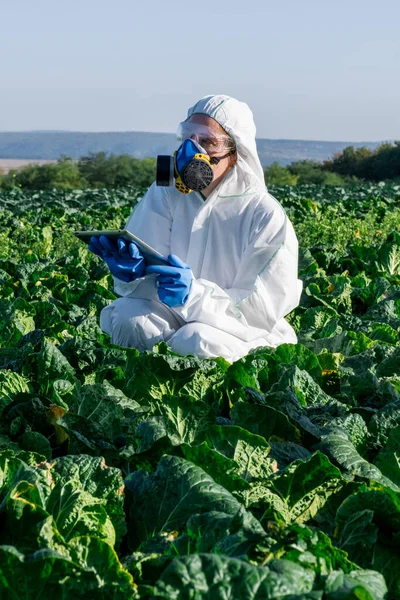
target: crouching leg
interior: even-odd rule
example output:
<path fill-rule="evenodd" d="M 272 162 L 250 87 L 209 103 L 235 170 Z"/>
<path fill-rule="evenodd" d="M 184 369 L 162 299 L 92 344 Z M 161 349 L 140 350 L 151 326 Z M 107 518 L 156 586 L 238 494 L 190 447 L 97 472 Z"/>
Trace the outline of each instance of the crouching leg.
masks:
<path fill-rule="evenodd" d="M 112 343 L 124 347 L 134 347 L 140 351 L 149 350 L 157 343 L 161 341 L 168 341 L 173 334 L 178 330 L 182 323 L 176 315 L 165 305 L 155 300 L 151 300 L 136 298 L 123 297 L 118 299 L 103 309 L 100 315 L 100 326 L 104 332 L 110 335 Z"/>
<path fill-rule="evenodd" d="M 251 350 L 260 346 L 267 346 L 266 339 L 260 339 L 249 342 L 245 342 L 232 335 L 208 325 L 200 323 L 192 322 L 184 325 L 175 333 L 169 339 L 168 344 L 174 352 L 184 355 L 192 354 L 200 358 L 223 357 L 230 362 L 233 362 L 244 356 Z"/>

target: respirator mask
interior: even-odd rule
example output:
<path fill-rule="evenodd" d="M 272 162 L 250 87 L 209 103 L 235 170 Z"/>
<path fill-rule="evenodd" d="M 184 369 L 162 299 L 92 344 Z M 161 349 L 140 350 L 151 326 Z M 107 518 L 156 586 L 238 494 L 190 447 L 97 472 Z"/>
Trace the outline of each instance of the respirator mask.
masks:
<path fill-rule="evenodd" d="M 206 126 L 186 121 L 178 127 L 177 139 L 182 143 L 173 156 L 161 155 L 157 157 L 156 176 L 156 184 L 160 186 L 170 186 L 175 184 L 176 188 L 182 193 L 187 194 L 193 191 L 201 191 L 210 185 L 214 177 L 213 165 L 217 165 L 222 160 L 236 153 L 235 141 L 226 134 L 216 133 Z M 215 156 L 223 152 L 223 156 Z"/>

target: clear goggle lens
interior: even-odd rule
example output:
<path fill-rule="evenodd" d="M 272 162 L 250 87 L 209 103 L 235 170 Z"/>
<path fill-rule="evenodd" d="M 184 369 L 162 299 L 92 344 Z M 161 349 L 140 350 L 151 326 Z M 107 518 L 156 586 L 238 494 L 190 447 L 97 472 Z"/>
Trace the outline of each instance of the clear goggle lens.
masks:
<path fill-rule="evenodd" d="M 177 138 L 180 143 L 188 139 L 192 139 L 197 142 L 210 155 L 228 151 L 235 148 L 235 143 L 233 139 L 227 135 L 221 134 L 217 134 L 206 126 L 186 121 L 179 125 L 177 133 Z"/>

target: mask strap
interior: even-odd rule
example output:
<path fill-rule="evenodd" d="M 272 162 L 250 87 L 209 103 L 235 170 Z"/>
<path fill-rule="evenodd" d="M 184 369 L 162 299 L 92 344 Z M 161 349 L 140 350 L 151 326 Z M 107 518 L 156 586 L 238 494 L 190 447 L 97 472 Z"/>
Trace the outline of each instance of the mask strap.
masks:
<path fill-rule="evenodd" d="M 236 148 L 235 148 L 228 153 L 221 157 L 211 157 L 210 159 L 210 163 L 214 165 L 220 164 L 219 163 L 220 161 L 236 153 Z"/>

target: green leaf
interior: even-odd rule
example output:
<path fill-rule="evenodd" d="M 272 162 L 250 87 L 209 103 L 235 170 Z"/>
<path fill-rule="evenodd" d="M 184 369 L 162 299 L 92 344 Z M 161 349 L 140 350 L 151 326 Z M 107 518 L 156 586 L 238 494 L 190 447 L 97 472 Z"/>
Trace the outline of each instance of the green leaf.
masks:
<path fill-rule="evenodd" d="M 37 526 L 47 515 L 46 508 L 46 503 L 51 491 L 52 480 L 48 468 L 35 468 L 26 464 L 10 450 L 0 451 L 0 511 L 6 514 L 5 526 L 0 529 L 0 542 L 17 543 L 20 550 L 28 550 L 35 549 Z"/>
<path fill-rule="evenodd" d="M 124 498 L 123 494 L 124 490 L 124 485 L 120 470 L 106 465 L 103 458 L 98 458 L 82 455 L 77 456 L 68 456 L 57 459 L 52 463 L 52 473 L 58 475 L 57 480 L 64 486 L 66 481 L 72 482 L 74 487 L 87 493 L 103 502 L 115 529 L 117 541 L 120 541 L 126 531 L 125 518 L 123 507 Z"/>
<path fill-rule="evenodd" d="M 366 453 L 369 436 L 368 430 L 365 422 L 361 415 L 354 413 L 349 413 L 337 417 L 329 421 L 329 429 L 334 429 L 339 428 L 345 432 L 357 451 L 362 455 Z"/>
<path fill-rule="evenodd" d="M 252 514 L 241 507 L 240 511 L 233 515 L 215 511 L 192 515 L 187 522 L 186 532 L 179 538 L 174 541 L 174 550 L 171 554 L 177 553 L 181 555 L 208 552 L 235 557 L 245 556 L 252 553 L 257 544 L 265 542 L 266 533 L 258 521 Z"/>
<path fill-rule="evenodd" d="M 279 380 L 271 389 L 271 393 L 278 391 L 286 391 L 288 388 L 294 392 L 301 406 L 318 407 L 331 404 L 337 406 L 337 402 L 323 391 L 307 371 L 301 370 L 295 365 L 284 370 Z"/>
<path fill-rule="evenodd" d="M 32 305 L 22 298 L 18 298 L 12 301 L 4 300 L 0 300 L 0 347 L 12 346 L 25 335 L 34 330 L 35 326 L 34 318 L 35 311 Z"/>
<path fill-rule="evenodd" d="M 381 472 L 395 484 L 400 487 L 400 425 L 391 430 L 385 447 L 379 452 L 375 459 L 374 463 L 381 471 Z"/>
<path fill-rule="evenodd" d="M 6 513 L 7 528 L 4 532 L 5 537 L 27 551 L 35 551 L 37 528 L 41 522 L 52 516 L 57 537 L 65 544 L 75 536 L 90 534 L 106 540 L 113 546 L 117 535 L 119 541 L 125 532 L 123 505 L 123 485 L 120 473 L 117 469 L 109 468 L 99 459 L 82 455 L 77 457 L 65 457 L 51 463 L 41 464 L 34 468 L 30 467 L 9 452 L 1 452 L 0 475 L 3 481 L 2 506 Z"/>
<path fill-rule="evenodd" d="M 400 494 L 382 486 L 376 485 L 373 488 L 353 494 L 344 501 L 338 510 L 337 515 L 337 526 L 340 533 L 347 519 L 353 516 L 357 511 L 366 510 L 374 512 L 374 519 L 380 524 L 386 525 L 382 532 L 386 539 L 390 540 L 394 537 L 396 540 L 396 533 L 400 527 Z"/>
<path fill-rule="evenodd" d="M 277 558 L 283 558 L 297 563 L 304 567 L 309 568 L 314 570 L 318 578 L 329 575 L 333 571 L 340 571 L 348 573 L 357 567 L 349 560 L 346 553 L 335 546 L 332 542 L 328 535 L 323 532 L 299 523 L 294 523 L 282 529 L 280 528 L 273 532 L 273 542 L 268 540 L 265 545 L 266 560 L 270 559 L 272 555 Z M 264 552 L 261 545 L 257 547 Z M 270 526 L 269 530 L 271 533 L 272 529 Z"/>
<path fill-rule="evenodd" d="M 153 449 L 156 444 L 165 442 L 169 445 L 172 445 L 168 437 L 165 421 L 162 417 L 154 416 L 142 421 L 138 426 L 135 432 L 135 441 L 137 445 L 134 449 L 137 454 L 143 453 Z"/>
<path fill-rule="evenodd" d="M 343 523 L 340 533 L 339 546 L 350 552 L 353 559 L 358 561 L 363 562 L 363 555 L 371 549 L 376 544 L 378 537 L 378 527 L 373 523 L 374 511 L 366 509 L 354 513 Z"/>
<path fill-rule="evenodd" d="M 240 560 L 209 554 L 195 554 L 187 557 L 175 559 L 165 570 L 155 586 L 154 595 L 154 600 L 188 600 L 194 598 L 203 600 L 211 600 L 230 597 L 245 600 L 273 600 L 294 594 L 303 594 L 312 591 L 315 575 L 312 571 L 285 560 L 272 560 L 267 567 L 256 567 Z"/>
<path fill-rule="evenodd" d="M 311 333 L 312 338 L 333 318 L 338 317 L 338 314 L 336 310 L 330 307 L 324 306 L 318 306 L 309 308 L 302 314 L 300 319 L 301 329 Z"/>
<path fill-rule="evenodd" d="M 322 508 L 330 496 L 341 489 L 343 483 L 340 471 L 330 463 L 327 457 L 319 452 L 317 452 L 304 461 L 298 460 L 289 465 L 282 473 L 272 476 L 269 480 L 253 484 L 249 491 L 240 492 L 235 495 L 243 499 L 247 508 L 251 508 L 262 524 L 269 519 L 288 524 L 296 521 L 300 523 L 306 522 L 315 516 Z"/>
<path fill-rule="evenodd" d="M 372 416 L 369 426 L 369 430 L 373 440 L 374 445 L 377 447 L 382 447 L 386 445 L 388 441 L 390 433 L 393 429 L 400 426 L 400 401 L 395 401 L 386 405 Z"/>
<path fill-rule="evenodd" d="M 400 291 L 396 291 L 377 304 L 370 307 L 367 311 L 364 316 L 365 319 L 386 323 L 396 330 L 400 325 Z"/>
<path fill-rule="evenodd" d="M 17 373 L 5 369 L 0 371 L 0 416 L 5 407 L 13 402 L 15 396 L 20 393 L 27 393 L 30 391 L 29 380 Z"/>
<path fill-rule="evenodd" d="M 128 417 L 131 411 L 135 411 L 139 406 L 135 401 L 130 399 L 120 390 L 113 387 L 108 381 L 101 384 L 85 385 L 81 386 L 77 384 L 71 393 L 65 396 L 69 406 L 69 411 L 57 422 L 69 435 L 70 444 L 69 449 L 71 453 L 88 452 L 89 448 L 96 454 L 102 454 L 101 447 L 101 442 L 113 443 L 115 438 L 123 433 L 124 417 Z"/>
<path fill-rule="evenodd" d="M 202 437 L 207 443 L 212 448 L 235 462 L 237 466 L 237 474 L 247 481 L 267 478 L 278 469 L 275 460 L 269 458 L 270 446 L 263 437 L 251 433 L 242 427 L 228 425 L 226 426 L 214 426 L 207 429 Z"/>
<path fill-rule="evenodd" d="M 39 597 L 44 600 L 52 600 L 56 598 L 95 598 L 111 600 L 129 600 L 133 597 L 134 586 L 132 578 L 129 573 L 122 568 L 117 556 L 109 545 L 97 538 L 82 537 L 74 539 L 70 544 L 68 555 L 60 555 L 57 551 L 47 548 L 25 556 L 12 546 L 0 546 L 0 596 L 6 600 L 29 600 Z"/>
<path fill-rule="evenodd" d="M 70 381 L 74 381 L 74 370 L 59 349 L 47 339 L 43 338 L 42 346 L 37 358 L 38 372 L 38 381 L 45 392 L 47 391 L 51 382 L 56 379 L 65 379 Z"/>
<path fill-rule="evenodd" d="M 370 339 L 379 341 L 395 345 L 398 341 L 399 337 L 399 333 L 394 328 L 389 325 L 385 323 L 373 322 L 368 324 L 367 330 L 367 334 Z"/>
<path fill-rule="evenodd" d="M 52 452 L 50 444 L 47 438 L 40 433 L 36 432 L 28 431 L 21 436 L 18 441 L 20 446 L 23 450 L 35 452 L 45 456 L 47 460 L 51 460 Z"/>
<path fill-rule="evenodd" d="M 237 462 L 225 456 L 219 452 L 213 449 L 205 442 L 196 446 L 191 446 L 187 444 L 183 444 L 180 448 L 185 458 L 200 467 L 213 478 L 215 482 L 222 486 L 230 492 L 234 492 L 243 489 L 249 489 L 245 479 L 242 479 L 239 466 Z"/>
<path fill-rule="evenodd" d="M 235 403 L 231 410 L 231 417 L 233 425 L 238 425 L 254 434 L 262 436 L 267 440 L 272 436 L 278 437 L 284 440 L 295 441 L 299 440 L 300 434 L 296 427 L 293 426 L 285 414 L 269 406 L 251 405 L 242 401 Z"/>
<path fill-rule="evenodd" d="M 333 308 L 339 313 L 351 313 L 352 306 L 351 303 L 351 296 L 352 288 L 348 277 L 341 275 L 334 275 L 327 277 L 318 279 L 319 285 L 315 283 L 310 283 L 310 285 L 305 288 L 305 293 L 309 296 L 314 299 L 314 303 L 319 302 L 325 306 Z"/>
<path fill-rule="evenodd" d="M 348 497 L 339 508 L 336 515 L 337 535 L 341 541 L 342 548 L 349 553 L 349 557 L 365 568 L 372 568 L 380 571 L 386 580 L 394 599 L 400 592 L 400 567 L 399 550 L 400 528 L 400 494 L 381 486 L 376 485 L 371 489 L 361 491 Z"/>
<path fill-rule="evenodd" d="M 156 414 L 162 416 L 164 421 L 167 434 L 173 445 L 178 445 L 184 443 L 192 443 L 195 439 L 197 435 L 215 423 L 215 411 L 206 403 L 189 396 L 163 396 L 161 400 L 152 402 L 152 405 L 156 407 Z"/>
<path fill-rule="evenodd" d="M 387 592 L 387 587 L 383 576 L 375 571 L 367 570 L 355 570 L 348 574 L 334 572 L 329 575 L 325 584 L 326 600 L 385 600 Z"/>
<path fill-rule="evenodd" d="M 245 387 L 250 387 L 258 390 L 269 387 L 269 355 L 254 355 L 251 353 L 246 356 L 236 361 L 228 368 L 224 381 L 224 385 L 229 397 L 233 390 Z"/>
<path fill-rule="evenodd" d="M 292 442 L 280 442 L 274 441 L 270 443 L 270 457 L 276 460 L 279 470 L 283 470 L 287 466 L 294 461 L 299 459 L 304 460 L 311 455 L 310 451 L 296 443 Z"/>
<path fill-rule="evenodd" d="M 78 579 L 71 581 L 71 589 L 75 594 L 81 585 L 90 589 L 99 589 L 99 591 L 105 598 L 114 600 L 127 600 L 132 598 L 134 584 L 132 578 L 127 571 L 123 569 L 116 553 L 111 546 L 96 537 L 77 537 L 70 541 L 69 548 L 72 561 L 80 566 L 84 571 L 85 575 L 82 579 L 82 584 Z"/>
<path fill-rule="evenodd" d="M 202 393 L 213 386 L 215 382 L 221 378 L 228 365 L 223 359 L 199 359 L 193 356 L 179 356 L 170 351 L 165 344 L 159 344 L 158 353 L 145 352 L 140 355 L 133 351 L 127 352 L 128 359 L 125 371 L 125 392 L 141 404 L 154 399 L 162 400 L 163 396 L 175 396 L 182 390 L 183 395 L 189 394 L 193 391 L 195 395 L 199 394 L 199 386 Z M 208 388 L 206 380 L 200 377 L 198 371 L 207 376 Z"/>
<path fill-rule="evenodd" d="M 129 529 L 131 544 L 135 547 L 141 542 L 159 533 L 174 531 L 181 531 L 192 514 L 213 511 L 218 511 L 233 515 L 241 510 L 240 504 L 226 489 L 219 485 L 201 468 L 182 458 L 170 456 L 162 456 L 155 473 L 151 474 L 141 471 L 130 474 L 125 480 L 125 484 L 132 497 L 132 502 L 130 513 Z"/>
<path fill-rule="evenodd" d="M 308 348 L 301 344 L 281 344 L 276 349 L 273 355 L 273 358 L 276 363 L 283 366 L 291 366 L 295 365 L 299 370 L 305 371 L 314 379 L 320 380 L 322 375 L 321 368 L 317 356 Z"/>
<path fill-rule="evenodd" d="M 361 478 L 380 483 L 396 490 L 400 489 L 395 484 L 385 477 L 377 467 L 361 457 L 350 440 L 347 434 L 341 429 L 336 429 L 326 434 L 322 435 L 319 448 L 350 474 L 355 475 Z"/>
<path fill-rule="evenodd" d="M 385 359 L 378 365 L 376 373 L 377 377 L 386 377 L 394 375 L 398 375 L 400 371 L 400 348 L 396 348 L 392 354 Z"/>
<path fill-rule="evenodd" d="M 37 466 L 41 463 L 45 462 L 46 458 L 45 456 L 32 451 L 25 451 L 17 449 L 15 453 L 19 459 L 29 466 Z"/>
<path fill-rule="evenodd" d="M 400 245 L 393 243 L 389 242 L 382 245 L 378 252 L 378 260 L 377 267 L 381 270 L 392 276 L 395 275 L 400 275 Z"/>
<path fill-rule="evenodd" d="M 389 590 L 388 598 L 397 599 L 400 595 L 400 579 L 399 575 L 400 571 L 400 561 L 398 547 L 394 548 L 381 543 L 377 543 L 373 550 L 372 568 L 381 573 L 384 577 Z"/>
<path fill-rule="evenodd" d="M 297 396 L 288 386 L 284 391 L 272 391 L 264 396 L 264 400 L 268 407 L 272 407 L 286 415 L 292 424 L 300 429 L 302 437 L 309 443 L 315 443 L 320 437 L 320 431 L 319 426 L 313 423 L 308 416 L 311 410 L 301 406 Z M 323 420 L 330 420 L 331 416 L 328 410 L 332 410 L 329 403 L 327 411 L 325 406 L 321 411 L 317 405 L 316 410 L 317 415 L 321 412 Z M 337 404 L 333 400 L 332 405 L 333 412 L 337 414 Z"/>
<path fill-rule="evenodd" d="M 339 353 L 345 356 L 352 356 L 363 352 L 377 343 L 376 341 L 372 340 L 360 331 L 342 331 L 341 333 L 332 337 L 318 339 L 307 344 L 317 355 L 325 350 L 331 353 Z"/>

